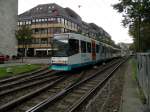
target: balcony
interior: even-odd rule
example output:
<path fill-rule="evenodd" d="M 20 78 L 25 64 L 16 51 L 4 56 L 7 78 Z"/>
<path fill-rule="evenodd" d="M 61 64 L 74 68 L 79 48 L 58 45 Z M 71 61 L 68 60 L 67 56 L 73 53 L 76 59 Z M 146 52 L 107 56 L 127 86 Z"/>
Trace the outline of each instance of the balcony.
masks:
<path fill-rule="evenodd" d="M 56 27 L 65 27 L 63 24 L 59 23 L 56 23 L 52 24 L 35 24 L 34 26 L 34 24 L 30 27 L 34 29 L 35 28 L 49 28 L 53 27 L 51 28 Z"/>
<path fill-rule="evenodd" d="M 51 45 L 49 44 L 29 44 L 31 45 L 27 45 L 26 48 L 51 48 Z M 18 48 L 23 48 L 23 45 L 18 45 Z"/>
<path fill-rule="evenodd" d="M 53 37 L 53 34 L 32 34 L 33 38 L 46 38 Z"/>

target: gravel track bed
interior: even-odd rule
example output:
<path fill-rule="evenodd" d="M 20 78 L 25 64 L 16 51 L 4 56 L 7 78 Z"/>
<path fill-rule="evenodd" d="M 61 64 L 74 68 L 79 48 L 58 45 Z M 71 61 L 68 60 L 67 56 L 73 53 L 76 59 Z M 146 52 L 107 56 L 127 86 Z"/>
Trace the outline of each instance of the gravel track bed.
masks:
<path fill-rule="evenodd" d="M 76 81 L 79 77 L 77 77 L 74 75 L 75 76 L 71 76 L 67 78 L 63 81 L 57 84 L 51 88 L 44 91 L 35 97 L 31 99 L 30 100 L 23 103 L 17 107 L 12 110 L 8 111 L 11 112 L 24 112 L 35 105 L 42 101 L 50 96 L 52 96 L 59 92 L 63 89 L 69 85 L 70 85 Z"/>
<path fill-rule="evenodd" d="M 124 77 L 126 69 L 127 62 L 121 66 L 114 74 L 113 78 L 104 86 L 102 90 L 100 90 L 90 101 L 89 100 L 87 104 L 83 105 L 82 109 L 81 107 L 79 111 L 80 112 L 119 112 L 120 107 L 120 103 L 122 95 L 124 81 Z"/>
<path fill-rule="evenodd" d="M 36 81 L 41 81 L 39 80 L 45 79 L 51 77 L 52 77 L 51 73 L 47 73 L 49 74 L 45 74 L 41 76 L 39 76 L 32 78 L 29 77 L 29 78 L 22 79 L 13 83 L 10 83 L 9 86 L 2 88 L 1 89 L 0 94 L 4 91 L 8 91 L 8 90 L 17 88 L 28 84 L 31 84 Z M 16 84 L 15 85 L 15 83 L 16 83 Z M 11 86 L 11 84 L 12 84 L 12 85 Z"/>
<path fill-rule="evenodd" d="M 66 95 L 59 101 L 52 105 L 52 104 L 46 109 L 41 112 L 64 112 L 70 108 L 70 106 L 71 106 L 77 101 L 81 99 L 79 98 L 81 98 L 89 91 L 94 87 L 108 75 L 105 73 L 110 73 L 111 70 L 112 72 L 113 67 L 108 70 L 104 72 L 92 79 L 81 85 L 77 88 L 72 91 Z M 95 71 L 91 71 L 91 73 L 89 72 L 86 74 L 90 75 L 92 75 L 90 74 L 94 72 Z"/>
<path fill-rule="evenodd" d="M 111 85 L 110 88 L 110 93 L 109 98 L 103 108 L 103 111 L 101 112 L 119 112 L 121 100 L 123 89 L 124 82 L 125 76 L 125 72 L 127 68 L 128 64 L 128 62 L 126 62 L 116 73 L 114 78 L 111 80 L 110 85 Z"/>
<path fill-rule="evenodd" d="M 2 105 L 9 102 L 9 101 L 14 100 L 24 95 L 26 95 L 26 94 L 36 90 L 43 87 L 44 86 L 50 83 L 51 82 L 52 82 L 52 80 L 50 81 L 43 82 L 41 85 L 41 83 L 33 86 L 28 87 L 24 89 L 22 89 L 18 91 L 11 93 L 9 93 L 0 97 L 0 105 Z M 34 82 L 31 82 L 29 83 L 28 84 L 32 83 L 31 84 Z M 56 79 L 54 80 L 53 81 L 57 80 Z"/>

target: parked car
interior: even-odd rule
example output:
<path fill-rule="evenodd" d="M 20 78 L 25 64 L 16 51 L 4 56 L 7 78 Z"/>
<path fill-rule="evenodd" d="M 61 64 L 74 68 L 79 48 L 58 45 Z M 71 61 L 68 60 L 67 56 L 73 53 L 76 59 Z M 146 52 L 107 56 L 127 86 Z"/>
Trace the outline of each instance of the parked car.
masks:
<path fill-rule="evenodd" d="M 5 60 L 5 59 L 4 55 L 1 55 L 0 53 L 0 64 L 3 64 Z"/>
<path fill-rule="evenodd" d="M 5 54 L 0 53 L 0 64 L 3 64 L 4 62 L 9 60 L 9 56 L 7 55 L 3 55 Z"/>

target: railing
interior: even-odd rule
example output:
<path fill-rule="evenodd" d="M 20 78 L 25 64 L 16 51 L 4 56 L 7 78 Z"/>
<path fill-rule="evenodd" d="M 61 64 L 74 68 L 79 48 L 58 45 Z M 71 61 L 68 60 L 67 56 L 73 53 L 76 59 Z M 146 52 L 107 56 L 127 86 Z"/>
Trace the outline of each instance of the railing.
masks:
<path fill-rule="evenodd" d="M 26 48 L 50 48 L 52 46 L 49 44 L 31 44 L 26 46 L 28 47 Z M 18 45 L 18 48 L 23 48 L 23 45 Z"/>
<path fill-rule="evenodd" d="M 140 53 L 138 54 L 137 55 L 137 78 L 139 82 L 139 84 L 141 87 L 143 91 L 147 101 L 148 106 L 150 109 L 150 53 Z"/>

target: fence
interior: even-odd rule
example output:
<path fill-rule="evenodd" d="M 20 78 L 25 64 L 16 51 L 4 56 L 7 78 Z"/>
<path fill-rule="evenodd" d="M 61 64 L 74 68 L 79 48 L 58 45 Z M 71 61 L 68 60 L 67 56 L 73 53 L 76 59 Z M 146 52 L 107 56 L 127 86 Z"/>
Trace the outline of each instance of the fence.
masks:
<path fill-rule="evenodd" d="M 150 53 L 140 53 L 138 54 L 137 55 L 137 67 L 138 65 L 137 70 L 137 76 L 139 83 L 139 84 L 141 87 L 147 100 L 148 107 L 150 108 Z"/>

